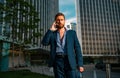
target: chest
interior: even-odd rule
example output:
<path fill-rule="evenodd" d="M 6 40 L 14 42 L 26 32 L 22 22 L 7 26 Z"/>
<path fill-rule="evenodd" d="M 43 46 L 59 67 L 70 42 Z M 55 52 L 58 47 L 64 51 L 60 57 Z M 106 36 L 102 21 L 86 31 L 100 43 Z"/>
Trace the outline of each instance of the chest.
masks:
<path fill-rule="evenodd" d="M 65 32 L 59 32 L 59 36 L 60 40 L 62 40 L 65 34 Z"/>

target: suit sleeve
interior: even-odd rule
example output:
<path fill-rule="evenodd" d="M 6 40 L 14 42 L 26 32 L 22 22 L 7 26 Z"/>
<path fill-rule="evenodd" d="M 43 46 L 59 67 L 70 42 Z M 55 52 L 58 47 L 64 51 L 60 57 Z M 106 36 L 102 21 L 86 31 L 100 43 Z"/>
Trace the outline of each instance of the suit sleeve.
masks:
<path fill-rule="evenodd" d="M 50 44 L 52 33 L 53 35 L 53 31 L 49 30 L 48 30 L 43 38 L 42 43 L 45 47 L 46 46 Z"/>
<path fill-rule="evenodd" d="M 78 40 L 76 32 L 74 30 L 74 47 L 76 55 L 76 60 L 78 64 L 79 67 L 83 67 L 83 58 L 80 45 Z"/>

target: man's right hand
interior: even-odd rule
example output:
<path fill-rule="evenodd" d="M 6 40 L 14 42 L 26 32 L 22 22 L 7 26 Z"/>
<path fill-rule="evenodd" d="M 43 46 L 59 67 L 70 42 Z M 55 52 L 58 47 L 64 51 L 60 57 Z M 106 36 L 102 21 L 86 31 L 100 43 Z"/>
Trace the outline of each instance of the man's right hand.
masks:
<path fill-rule="evenodd" d="M 51 31 L 56 31 L 57 30 L 56 26 L 56 22 L 54 22 L 50 28 Z"/>

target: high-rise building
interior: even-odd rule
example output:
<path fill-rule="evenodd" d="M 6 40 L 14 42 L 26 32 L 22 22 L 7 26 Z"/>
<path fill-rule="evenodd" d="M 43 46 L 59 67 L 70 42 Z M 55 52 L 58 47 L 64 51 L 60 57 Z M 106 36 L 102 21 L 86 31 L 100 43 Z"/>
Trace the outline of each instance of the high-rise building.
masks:
<path fill-rule="evenodd" d="M 120 0 L 76 0 L 77 18 L 77 33 L 80 43 L 82 47 L 83 55 L 86 56 L 119 56 L 120 54 Z"/>
<path fill-rule="evenodd" d="M 76 23 L 70 22 L 72 23 L 67 23 L 67 25 L 65 25 L 66 28 L 71 29 L 76 31 Z"/>
<path fill-rule="evenodd" d="M 11 33 L 13 29 L 14 28 L 14 29 L 17 33 L 19 31 L 21 32 L 20 36 L 21 34 L 21 38 L 23 41 L 29 37 L 31 38 L 32 36 L 32 43 L 30 44 L 34 44 L 35 42 L 36 46 L 35 47 L 31 47 L 31 46 L 27 49 L 31 50 L 29 49 L 35 49 L 37 47 L 38 50 L 39 48 L 39 53 L 41 49 L 49 50 L 49 48 L 47 47 L 42 46 L 41 43 L 42 38 L 47 31 L 50 27 L 52 24 L 54 20 L 54 17 L 59 10 L 59 3 L 58 5 L 59 1 L 57 0 L 24 0 L 22 1 L 27 1 L 28 3 L 33 5 L 35 7 L 35 11 L 39 12 L 38 13 L 38 16 L 40 20 L 38 24 L 37 22 L 37 28 L 33 30 L 30 30 L 29 28 L 27 33 L 26 33 L 23 31 L 28 29 L 25 28 L 24 26 L 22 31 L 19 30 L 20 27 L 18 27 L 15 29 L 14 26 L 12 29 L 11 25 L 10 27 L 11 24 L 8 24 L 4 21 L 6 20 L 0 19 L 0 20 L 4 20 L 1 22 L 0 23 L 0 42 L 1 40 L 1 38 L 7 35 L 4 35 L 4 30 L 8 32 L 6 33 L 9 33 L 10 35 L 9 38 L 11 41 L 18 41 L 19 39 L 18 35 L 17 34 L 16 32 L 15 35 L 14 33 L 14 38 L 12 38 L 13 34 L 11 34 L 10 33 L 10 31 Z M 23 57 L 23 52 L 18 51 L 16 50 L 12 50 L 11 52 L 12 56 L 10 56 L 9 62 L 9 67 L 13 66 L 12 67 L 25 64 L 24 55 Z M 27 21 L 29 20 L 27 19 L 30 19 L 30 16 L 22 17 L 22 14 L 21 16 L 19 11 L 18 10 L 18 15 L 15 16 L 19 18 L 18 20 L 11 20 L 14 21 L 20 22 L 18 21 L 28 22 L 29 24 L 31 23 Z M 0 65 L 1 66 L 2 66 L 6 67 L 5 63 L 6 64 L 8 65 L 7 62 L 8 64 L 8 58 L 6 62 L 6 58 L 3 57 L 2 59 L 3 62 L 1 63 L 1 60 L 0 62 L 0 64 L 2 64 L 4 65 Z M 39 32 L 43 35 L 42 36 L 34 38 L 33 36 L 33 32 Z M 1 9 L 0 12 L 0 17 L 4 17 L 6 13 L 5 12 L 1 12 Z M 24 8 L 26 8 L 20 5 L 18 3 L 17 6 L 14 6 L 18 8 L 16 9 Z M 5 0 L 0 0 L 0 3 L 4 3 L 2 4 L 6 5 L 7 1 Z M 3 53 L 1 51 L 0 53 L 0 61 L 1 59 L 1 57 Z M 1 41 L 0 44 L 0 48 L 4 48 L 1 46 L 2 42 Z M 15 57 L 16 54 L 19 57 Z M 30 9 L 26 9 L 24 10 L 28 10 Z M 10 39 L 14 39 L 15 40 L 12 40 Z M 8 54 L 7 57 L 9 57 Z M 7 45 L 6 43 L 5 46 Z M 0 69 L 1 68 L 3 67 L 0 67 Z M 6 51 L 5 49 L 4 51 Z M 9 52 L 8 53 L 9 55 Z"/>
<path fill-rule="evenodd" d="M 42 38 L 45 34 L 52 24 L 54 20 L 54 17 L 59 10 L 59 3 L 58 5 L 59 1 L 60 0 L 25 0 L 27 1 L 34 6 L 36 10 L 39 14 L 39 16 L 38 16 L 40 19 L 39 25 L 36 31 L 40 31 L 42 35 L 42 36 L 38 38 L 33 40 L 33 43 L 37 43 L 37 45 L 41 47 L 43 49 L 50 49 L 47 47 L 45 47 L 41 45 L 41 42 Z M 42 32 L 41 30 L 42 28 Z"/>
<path fill-rule="evenodd" d="M 35 30 L 30 30 L 28 29 L 27 31 L 30 33 L 25 33 L 24 29 L 25 31 L 26 29 L 23 28 L 23 31 L 20 31 L 22 36 L 21 35 L 22 39 L 21 37 L 22 40 L 20 41 L 24 41 L 25 39 L 29 39 L 29 37 L 32 37 L 32 44 L 36 44 L 38 47 L 38 48 L 42 47 L 43 48 L 48 49 L 47 47 L 43 47 L 41 44 L 41 41 L 43 36 L 50 27 L 52 24 L 53 23 L 55 14 L 59 11 L 59 4 L 58 6 L 59 1 L 57 0 L 23 0 L 26 1 L 30 4 L 34 6 L 36 11 L 38 12 L 38 17 L 40 20 L 38 24 L 36 25 L 38 25 L 36 29 L 35 27 Z M 12 30 L 13 28 L 8 28 L 12 26 L 6 24 L 3 19 L 3 22 L 0 23 L 0 33 L 3 37 L 3 35 L 6 36 L 2 33 L 5 33 L 2 31 L 6 30 L 9 34 L 10 33 L 10 29 Z M 20 13 L 16 16 L 21 19 L 17 20 L 20 21 L 22 20 L 23 22 L 29 19 L 31 17 L 22 17 L 22 15 L 20 15 Z M 39 32 L 43 35 L 42 36 L 35 38 L 33 38 L 33 32 L 37 32 L 35 33 Z M 12 41 L 19 41 L 19 38 L 16 36 L 18 36 L 16 32 L 14 35 L 12 33 L 10 36 L 11 39 L 13 35 L 14 36 L 14 40 Z M 5 0 L 0 0 L 1 3 L 7 3 L 7 1 Z M 5 14 L 6 13 L 2 12 L 3 14 L 0 14 L 1 15 L 3 16 L 1 17 L 5 16 Z M 18 8 L 21 8 L 22 6 L 17 5 Z M 17 32 L 18 30 L 19 32 L 19 28 L 14 30 Z"/>

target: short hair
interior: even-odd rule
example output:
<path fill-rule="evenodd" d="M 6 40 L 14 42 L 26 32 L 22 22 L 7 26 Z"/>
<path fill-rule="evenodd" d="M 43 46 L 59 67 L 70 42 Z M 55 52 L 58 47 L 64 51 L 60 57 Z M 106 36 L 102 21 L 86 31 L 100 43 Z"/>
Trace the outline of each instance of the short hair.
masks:
<path fill-rule="evenodd" d="M 55 19 L 54 19 L 55 21 L 58 16 L 63 16 L 65 20 L 65 15 L 62 13 L 58 13 L 55 15 Z"/>

